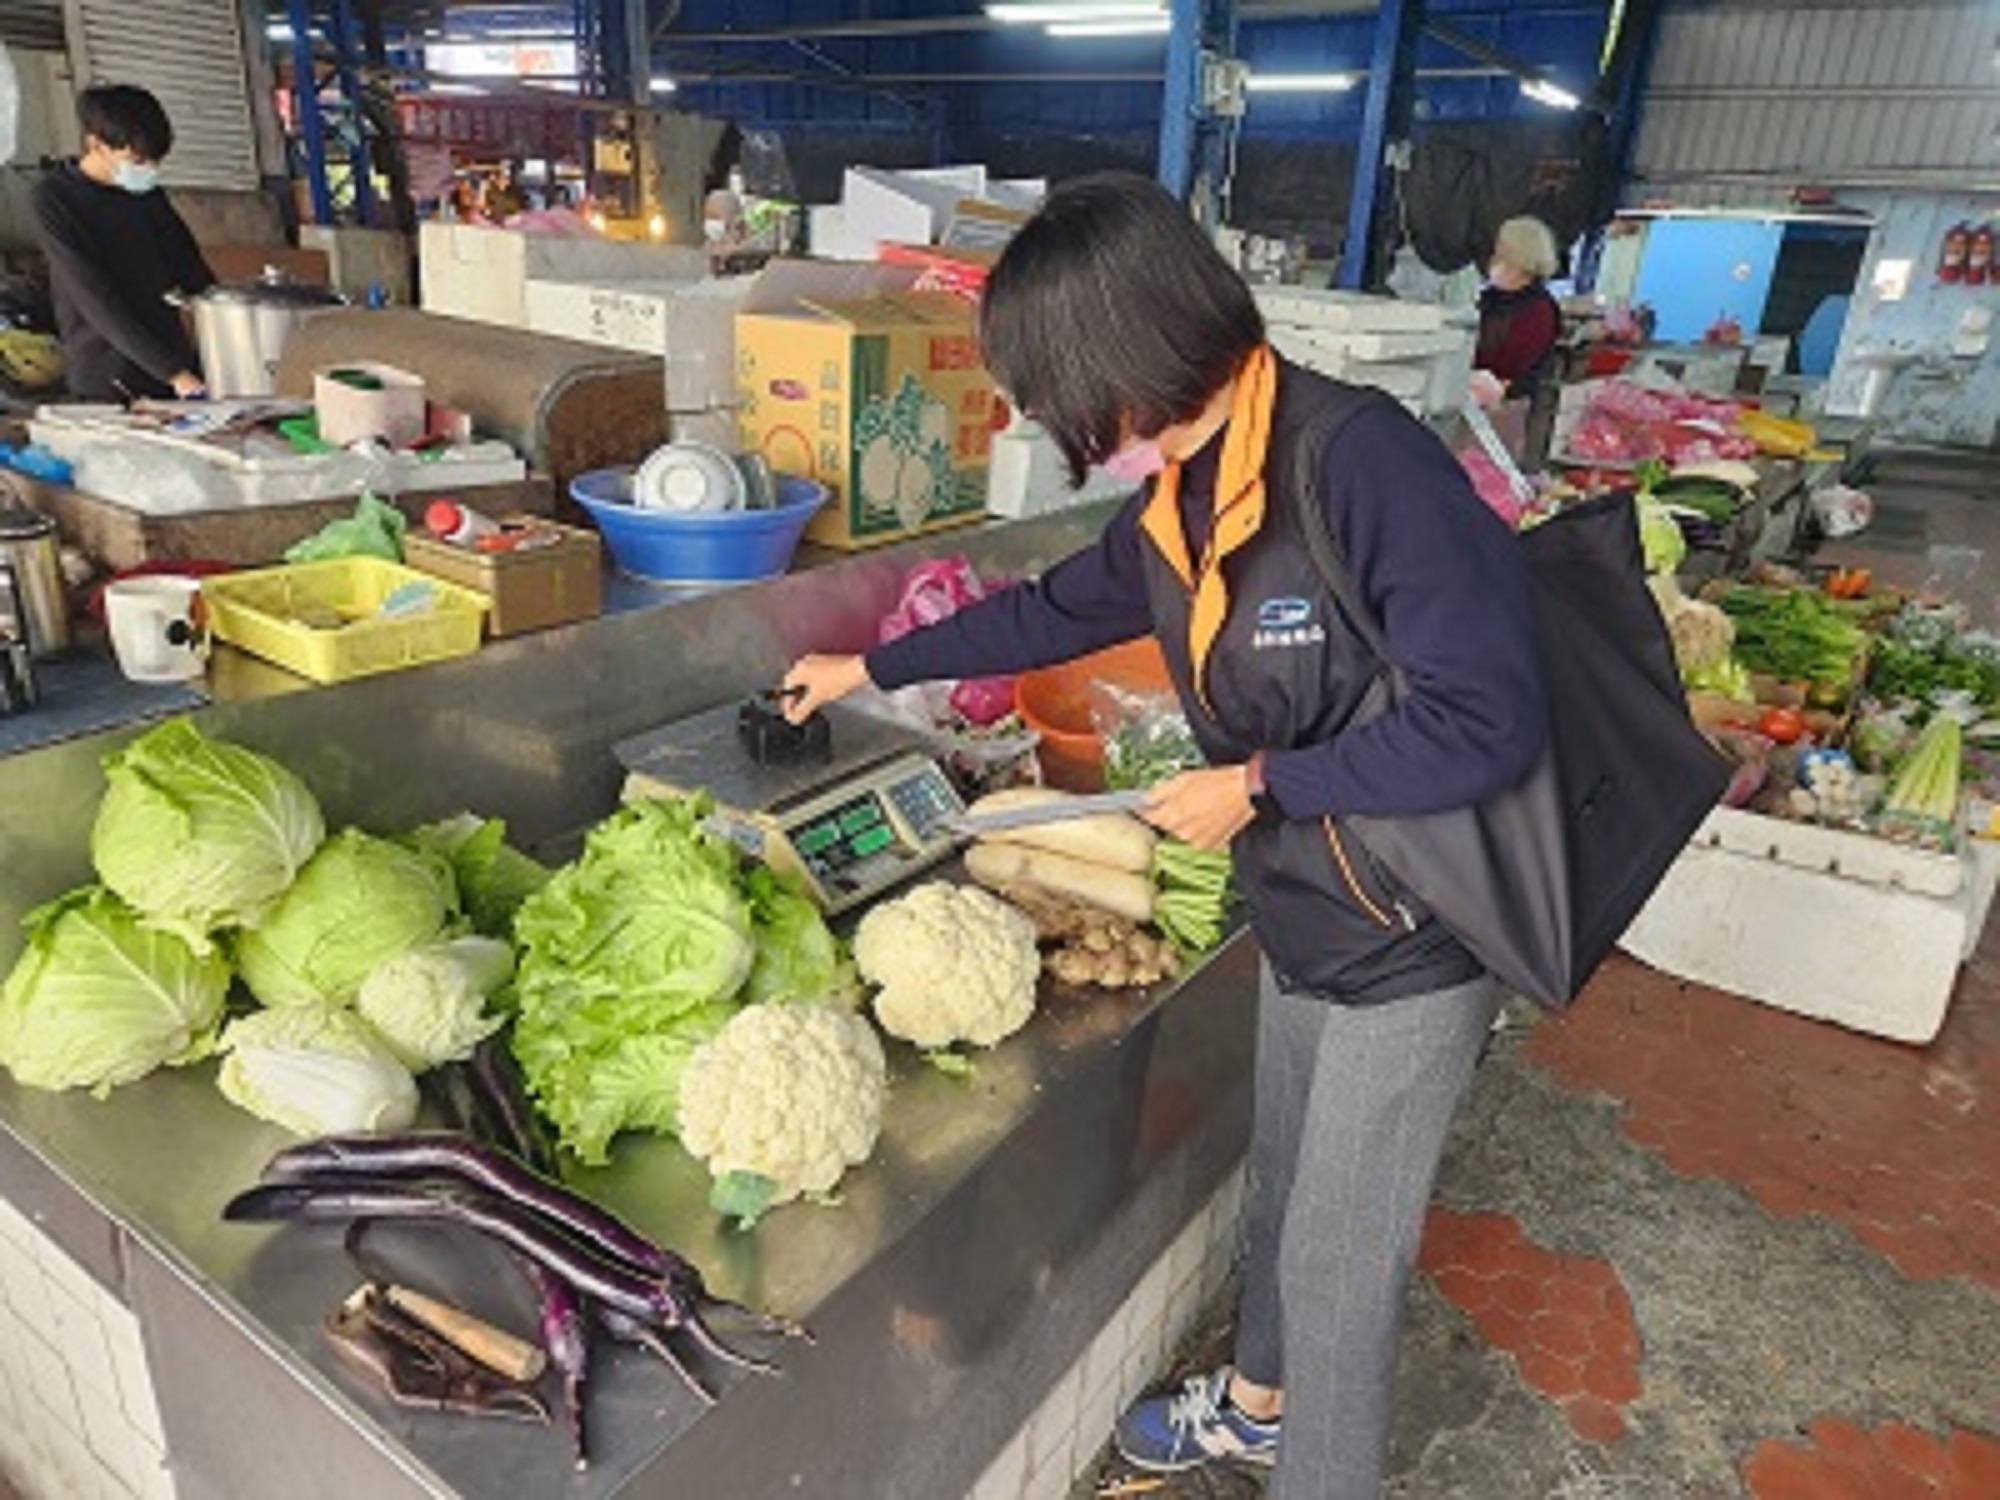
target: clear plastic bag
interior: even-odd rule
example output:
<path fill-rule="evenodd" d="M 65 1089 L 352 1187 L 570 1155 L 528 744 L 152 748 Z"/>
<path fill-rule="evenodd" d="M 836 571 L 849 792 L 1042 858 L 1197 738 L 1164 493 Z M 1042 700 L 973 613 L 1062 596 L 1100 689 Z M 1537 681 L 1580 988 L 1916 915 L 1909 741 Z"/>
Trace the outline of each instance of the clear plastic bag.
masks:
<path fill-rule="evenodd" d="M 1104 748 L 1104 780 L 1108 790 L 1142 789 L 1205 762 L 1178 699 L 1170 693 L 1141 692 L 1098 681 L 1090 686 L 1092 723 Z"/>

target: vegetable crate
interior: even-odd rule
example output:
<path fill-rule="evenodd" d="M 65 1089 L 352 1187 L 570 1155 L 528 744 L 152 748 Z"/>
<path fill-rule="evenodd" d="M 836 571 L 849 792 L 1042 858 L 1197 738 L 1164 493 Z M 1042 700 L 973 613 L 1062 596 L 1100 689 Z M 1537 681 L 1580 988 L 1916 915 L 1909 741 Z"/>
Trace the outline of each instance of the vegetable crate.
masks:
<path fill-rule="evenodd" d="M 219 638 L 315 681 L 325 684 L 467 655 L 478 649 L 489 602 L 486 595 L 379 558 L 359 557 L 273 567 L 205 579 L 202 594 L 212 629 Z M 394 591 L 410 584 L 434 591 L 431 607 L 418 615 L 384 616 L 379 612 Z"/>
<path fill-rule="evenodd" d="M 1899 1041 L 1926 1043 L 1941 1026 L 1960 967 L 1977 941 L 2000 878 L 2000 844 L 1970 839 L 1960 853 L 1944 854 L 1905 847 L 1870 834 L 1799 824 L 1721 807 L 1711 812 L 1619 944 L 1631 955 L 1666 972 L 1790 1011 Z"/>

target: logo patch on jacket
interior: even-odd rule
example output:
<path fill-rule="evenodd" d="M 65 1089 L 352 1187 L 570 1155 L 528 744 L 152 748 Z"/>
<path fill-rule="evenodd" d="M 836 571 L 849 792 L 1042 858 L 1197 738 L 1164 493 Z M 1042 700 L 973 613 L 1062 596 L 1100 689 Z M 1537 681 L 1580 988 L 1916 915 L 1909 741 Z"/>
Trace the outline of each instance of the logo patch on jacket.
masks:
<path fill-rule="evenodd" d="M 1300 597 L 1281 597 L 1264 600 L 1258 607 L 1256 615 L 1257 626 L 1252 639 L 1252 649 L 1260 650 L 1306 647 L 1323 643 L 1326 638 L 1324 627 L 1313 619 L 1313 606 L 1310 600 Z"/>

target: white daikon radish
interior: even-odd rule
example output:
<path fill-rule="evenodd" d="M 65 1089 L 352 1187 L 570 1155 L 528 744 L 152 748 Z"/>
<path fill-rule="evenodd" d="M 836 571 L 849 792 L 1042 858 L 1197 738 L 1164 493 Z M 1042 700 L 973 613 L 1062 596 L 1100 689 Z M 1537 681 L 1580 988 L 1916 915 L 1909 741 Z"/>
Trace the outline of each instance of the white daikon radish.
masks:
<path fill-rule="evenodd" d="M 1151 870 L 1156 836 L 1144 822 L 1125 813 L 1100 813 L 1056 822 L 982 834 L 982 839 L 1043 849 L 1111 869 L 1143 874 Z M 975 802 L 968 811 L 974 815 L 1043 806 L 1069 800 L 1069 793 L 1047 788 L 1023 787 L 993 792 Z"/>
<path fill-rule="evenodd" d="M 1014 843 L 979 842 L 966 853 L 966 869 L 976 882 L 996 891 L 1009 885 L 1025 883 L 1091 905 L 1138 924 L 1151 920 L 1155 891 L 1149 877 Z"/>

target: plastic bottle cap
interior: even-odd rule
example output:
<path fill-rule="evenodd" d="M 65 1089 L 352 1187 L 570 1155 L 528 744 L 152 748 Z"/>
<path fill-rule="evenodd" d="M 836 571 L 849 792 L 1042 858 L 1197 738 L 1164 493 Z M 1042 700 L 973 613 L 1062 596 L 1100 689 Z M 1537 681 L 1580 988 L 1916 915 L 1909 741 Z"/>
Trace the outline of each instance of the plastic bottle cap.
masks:
<path fill-rule="evenodd" d="M 433 533 L 440 536 L 448 536 L 458 530 L 463 520 L 463 509 L 453 501 L 439 500 L 428 505 L 425 514 L 425 526 Z"/>

